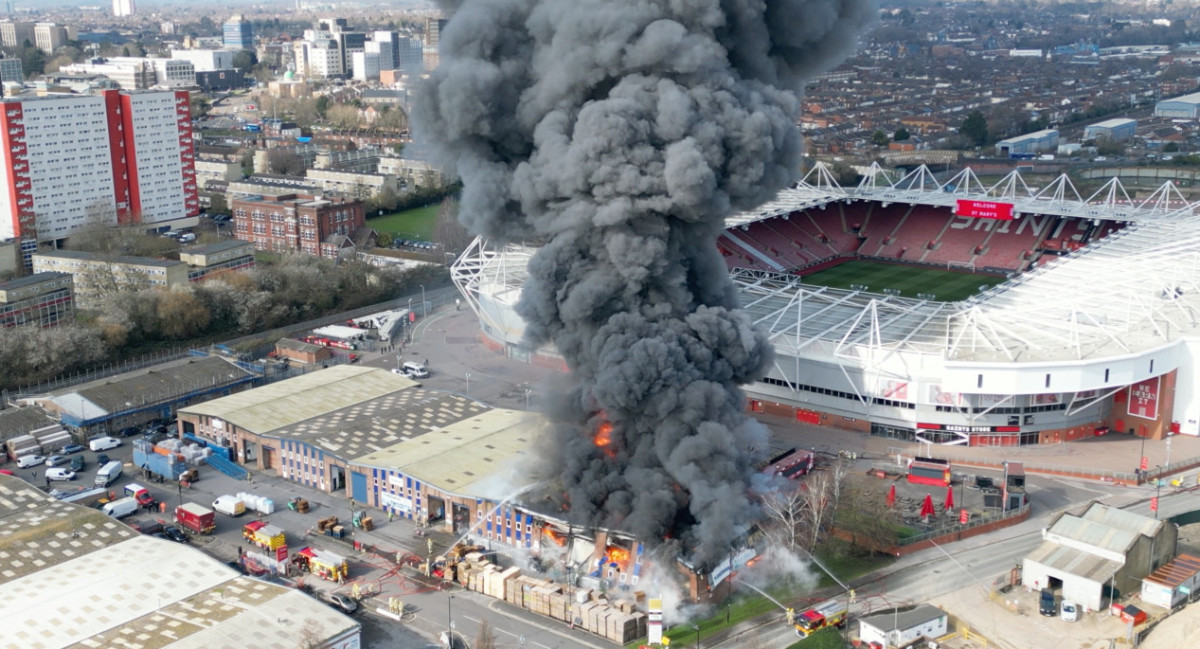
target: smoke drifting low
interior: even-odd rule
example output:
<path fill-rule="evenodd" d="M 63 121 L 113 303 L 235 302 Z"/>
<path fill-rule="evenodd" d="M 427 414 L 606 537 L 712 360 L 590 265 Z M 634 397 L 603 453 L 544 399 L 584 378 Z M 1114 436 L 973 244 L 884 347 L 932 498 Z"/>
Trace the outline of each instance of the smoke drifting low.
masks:
<path fill-rule="evenodd" d="M 770 344 L 740 309 L 715 242 L 729 213 L 761 204 L 797 177 L 801 152 L 796 91 L 803 79 L 836 63 L 854 44 L 856 34 L 876 12 L 869 0 L 457 0 L 443 3 L 452 17 L 440 36 L 440 65 L 421 93 L 413 116 L 420 136 L 456 168 L 464 183 L 460 214 L 469 229 L 496 240 L 539 242 L 519 306 L 531 344 L 552 341 L 565 357 L 579 384 L 556 412 L 561 436 L 547 452 L 558 465 L 574 521 L 626 530 L 649 542 L 669 540 L 694 560 L 707 561 L 724 554 L 755 513 L 748 496 L 753 447 L 762 448 L 765 432 L 742 415 L 744 397 L 738 386 L 761 376 L 770 361 Z"/>

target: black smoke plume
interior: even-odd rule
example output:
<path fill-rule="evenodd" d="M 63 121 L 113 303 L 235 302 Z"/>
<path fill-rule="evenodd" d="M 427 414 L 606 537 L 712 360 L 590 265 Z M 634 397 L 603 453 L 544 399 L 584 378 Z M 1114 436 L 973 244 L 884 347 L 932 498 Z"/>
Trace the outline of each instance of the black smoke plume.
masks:
<path fill-rule="evenodd" d="M 451 19 L 440 35 L 440 64 L 420 93 L 414 114 L 419 136 L 456 168 L 464 183 L 460 218 L 473 231 L 499 241 L 539 242 L 519 306 L 531 344 L 552 341 L 565 357 L 579 384 L 555 413 L 561 434 L 549 452 L 560 470 L 571 517 L 577 522 L 626 530 L 651 543 L 669 540 L 696 561 L 719 558 L 756 513 L 748 494 L 755 446 L 761 448 L 766 433 L 743 415 L 744 397 L 738 386 L 761 376 L 770 360 L 770 344 L 741 310 L 715 242 L 729 213 L 761 204 L 798 176 L 801 152 L 797 94 L 802 80 L 836 63 L 855 43 L 857 32 L 875 15 L 873 0 L 455 0 L 442 3 Z"/>

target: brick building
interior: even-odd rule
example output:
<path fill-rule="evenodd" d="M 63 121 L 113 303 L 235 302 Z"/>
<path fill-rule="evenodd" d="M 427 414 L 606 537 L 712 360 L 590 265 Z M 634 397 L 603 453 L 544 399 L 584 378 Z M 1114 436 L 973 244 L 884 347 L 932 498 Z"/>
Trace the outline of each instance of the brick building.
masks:
<path fill-rule="evenodd" d="M 357 230 L 365 226 L 364 204 L 357 200 L 296 194 L 285 194 L 277 196 L 252 196 L 233 200 L 230 205 L 233 215 L 235 236 L 254 244 L 255 249 L 279 252 L 297 251 L 337 260 L 341 251 L 338 245 L 329 241 L 340 240 L 336 235 L 350 236 Z"/>
<path fill-rule="evenodd" d="M 52 326 L 64 321 L 71 321 L 74 317 L 74 300 L 72 276 L 66 273 L 56 272 L 45 272 L 0 283 L 0 328 L 35 323 L 41 326 Z"/>

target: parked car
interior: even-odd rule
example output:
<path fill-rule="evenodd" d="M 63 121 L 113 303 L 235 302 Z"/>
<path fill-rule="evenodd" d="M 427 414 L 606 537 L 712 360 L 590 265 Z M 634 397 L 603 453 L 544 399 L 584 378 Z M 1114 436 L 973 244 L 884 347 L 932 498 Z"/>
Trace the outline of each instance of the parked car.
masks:
<path fill-rule="evenodd" d="M 82 455 L 72 455 L 70 461 L 69 466 L 72 471 L 78 472 L 82 471 L 85 465 L 84 458 Z"/>
<path fill-rule="evenodd" d="M 1042 589 L 1040 593 L 1039 613 L 1043 616 L 1052 617 L 1058 613 L 1058 609 L 1055 595 L 1053 590 L 1049 589 Z"/>
<path fill-rule="evenodd" d="M 110 459 L 108 455 L 104 453 L 99 453 L 96 458 L 97 466 L 102 467 L 110 461 Z"/>
<path fill-rule="evenodd" d="M 45 464 L 50 467 L 55 467 L 67 464 L 69 460 L 68 456 L 55 454 L 50 456 L 46 459 Z"/>
<path fill-rule="evenodd" d="M 133 426 L 127 427 L 120 430 L 117 436 L 122 438 L 134 436 L 140 432 L 138 427 Z"/>
<path fill-rule="evenodd" d="M 165 525 L 162 532 L 171 540 L 181 543 L 189 543 L 190 539 L 182 529 L 174 525 Z"/>
<path fill-rule="evenodd" d="M 329 595 L 329 601 L 331 605 L 343 612 L 349 614 L 353 613 L 357 610 L 358 606 L 357 602 L 344 593 L 334 592 Z"/>
<path fill-rule="evenodd" d="M 122 442 L 118 439 L 112 437 L 105 436 L 95 438 L 89 441 L 89 448 L 93 451 L 103 451 L 112 449 L 121 446 Z"/>
<path fill-rule="evenodd" d="M 70 481 L 75 479 L 76 473 L 68 468 L 58 467 L 54 468 L 46 469 L 45 476 L 47 480 L 56 481 Z"/>
<path fill-rule="evenodd" d="M 67 455 L 78 453 L 82 452 L 86 448 L 82 445 L 78 444 L 69 444 L 60 449 L 60 454 Z"/>
<path fill-rule="evenodd" d="M 1078 618 L 1078 606 L 1074 603 L 1065 599 L 1061 604 L 1061 620 L 1068 622 L 1075 622 Z"/>
<path fill-rule="evenodd" d="M 25 455 L 18 458 L 17 466 L 20 468 L 26 468 L 40 465 L 45 463 L 47 457 L 36 454 L 28 454 L 30 455 Z"/>

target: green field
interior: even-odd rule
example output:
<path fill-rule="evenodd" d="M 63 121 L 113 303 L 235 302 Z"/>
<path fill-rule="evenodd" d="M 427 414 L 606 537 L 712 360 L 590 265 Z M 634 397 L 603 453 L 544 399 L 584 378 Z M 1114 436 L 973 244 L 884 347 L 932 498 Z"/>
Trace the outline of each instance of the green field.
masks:
<path fill-rule="evenodd" d="M 979 292 L 979 287 L 985 285 L 989 287 L 1005 282 L 1007 278 L 986 274 L 868 261 L 850 261 L 829 269 L 804 276 L 803 283 L 836 288 L 848 289 L 853 285 L 865 285 L 870 292 L 881 293 L 886 289 L 897 289 L 903 297 L 916 298 L 918 294 L 933 294 L 936 300 L 948 302 L 960 301 Z"/>
<path fill-rule="evenodd" d="M 440 205 L 434 204 L 429 206 L 402 211 L 380 217 L 374 217 L 367 219 L 367 225 L 381 233 L 385 232 L 406 239 L 419 239 L 432 242 L 437 215 Z"/>

